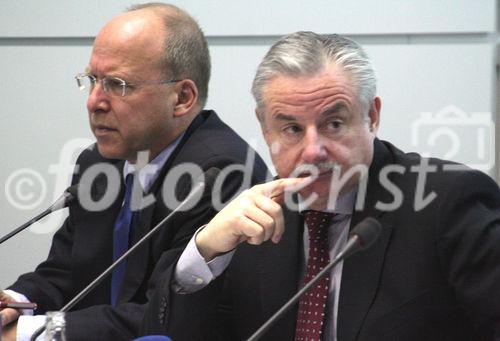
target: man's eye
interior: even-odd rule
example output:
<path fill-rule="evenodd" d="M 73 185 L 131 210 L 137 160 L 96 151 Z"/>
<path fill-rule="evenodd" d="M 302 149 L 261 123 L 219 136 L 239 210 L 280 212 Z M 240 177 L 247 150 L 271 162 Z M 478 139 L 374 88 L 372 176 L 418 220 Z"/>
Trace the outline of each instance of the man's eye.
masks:
<path fill-rule="evenodd" d="M 327 126 L 329 130 L 337 130 L 341 128 L 342 126 L 342 122 L 340 121 L 331 121 L 327 123 Z"/>
<path fill-rule="evenodd" d="M 301 128 L 297 126 L 293 125 L 288 126 L 284 127 L 283 131 L 286 133 L 291 134 L 295 134 L 301 132 Z"/>
<path fill-rule="evenodd" d="M 116 79 L 110 78 L 108 79 L 107 80 L 108 86 L 111 88 L 122 88 L 122 82 Z"/>

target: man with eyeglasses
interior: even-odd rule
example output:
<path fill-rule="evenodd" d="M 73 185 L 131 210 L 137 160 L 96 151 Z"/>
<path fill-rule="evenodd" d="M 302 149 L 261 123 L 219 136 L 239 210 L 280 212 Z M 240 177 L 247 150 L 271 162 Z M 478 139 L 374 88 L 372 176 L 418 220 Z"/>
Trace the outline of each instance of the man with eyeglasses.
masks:
<path fill-rule="evenodd" d="M 72 184 L 86 184 L 82 189 L 96 206 L 89 210 L 79 192 L 78 202 L 70 207 L 69 217 L 55 234 L 48 258 L 34 272 L 22 275 L 17 281 L 0 295 L 2 301 L 32 301 L 38 304 L 37 314 L 58 310 L 63 306 L 175 208 L 175 204 L 185 198 L 197 181 L 188 170 L 215 175 L 218 171 L 238 167 L 247 171 L 226 172 L 224 180 L 215 192 L 208 181 L 198 201 L 189 209 L 173 216 L 151 240 L 138 250 L 108 278 L 85 297 L 66 316 L 67 340 L 129 340 L 136 336 L 148 299 L 148 293 L 155 288 L 155 278 L 172 264 L 196 230 L 210 219 L 218 211 L 211 202 L 226 202 L 243 187 L 265 179 L 268 170 L 258 155 L 253 154 L 252 164 L 248 165 L 245 160 L 253 151 L 239 136 L 220 120 L 213 111 L 202 110 L 206 102 L 210 72 L 210 59 L 206 41 L 198 25 L 188 14 L 174 6 L 155 3 L 135 6 L 108 22 L 96 37 L 87 70 L 76 76 L 77 86 L 89 94 L 87 105 L 90 127 L 98 142 L 79 155 Z M 45 321 L 43 316 L 27 316 L 25 312 L 8 308 L 0 311 L 4 328 L 4 341 L 12 338 L 25 339 Z M 105 203 L 108 193 L 117 193 L 111 202 Z"/>

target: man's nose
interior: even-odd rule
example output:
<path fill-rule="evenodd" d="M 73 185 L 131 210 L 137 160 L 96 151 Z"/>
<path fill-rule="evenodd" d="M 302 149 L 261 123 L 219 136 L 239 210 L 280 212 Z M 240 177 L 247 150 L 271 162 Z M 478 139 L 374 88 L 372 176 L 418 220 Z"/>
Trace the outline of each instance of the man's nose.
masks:
<path fill-rule="evenodd" d="M 90 91 L 89 96 L 87 102 L 87 108 L 89 112 L 105 112 L 109 111 L 110 107 L 109 97 L 105 91 L 102 82 L 97 81 Z"/>
<path fill-rule="evenodd" d="M 326 161 L 328 157 L 327 151 L 325 143 L 326 143 L 325 137 L 320 135 L 315 128 L 307 130 L 304 138 L 304 142 L 302 156 L 303 161 L 309 163 L 314 163 Z"/>

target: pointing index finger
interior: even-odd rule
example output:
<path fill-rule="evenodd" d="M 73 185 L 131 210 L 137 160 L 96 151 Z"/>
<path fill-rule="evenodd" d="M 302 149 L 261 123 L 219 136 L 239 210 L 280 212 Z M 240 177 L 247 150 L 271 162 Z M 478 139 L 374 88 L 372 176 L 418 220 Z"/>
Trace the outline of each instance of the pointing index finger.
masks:
<path fill-rule="evenodd" d="M 264 195 L 270 198 L 280 197 L 286 191 L 297 191 L 299 190 L 311 182 L 311 178 L 307 177 L 305 178 L 285 178 L 279 179 L 260 185 L 259 191 Z"/>

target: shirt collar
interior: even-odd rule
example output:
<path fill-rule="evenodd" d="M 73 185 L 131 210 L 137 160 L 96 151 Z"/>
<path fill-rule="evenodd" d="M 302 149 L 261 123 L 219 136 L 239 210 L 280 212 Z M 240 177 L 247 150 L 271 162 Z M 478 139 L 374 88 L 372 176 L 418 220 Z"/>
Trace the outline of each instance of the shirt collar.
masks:
<path fill-rule="evenodd" d="M 338 197 L 336 201 L 333 210 L 328 208 L 323 211 L 338 214 L 347 215 L 351 215 L 353 211 L 355 201 L 358 188 L 357 185 L 348 192 Z M 304 204 L 304 200 L 300 194 L 298 195 L 299 199 L 298 203 L 299 213 L 307 209 Z"/>
<path fill-rule="evenodd" d="M 155 180 L 158 178 L 160 171 L 165 164 L 168 159 L 183 137 L 184 133 L 182 133 L 171 143 L 164 149 L 151 161 L 146 165 L 139 170 L 138 175 L 139 182 L 143 190 L 146 192 L 150 189 Z M 126 161 L 124 165 L 123 174 L 124 180 L 128 174 L 134 173 L 136 167 L 127 161 Z"/>

